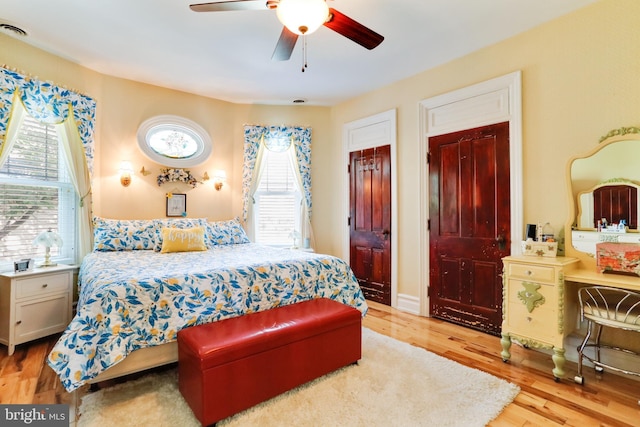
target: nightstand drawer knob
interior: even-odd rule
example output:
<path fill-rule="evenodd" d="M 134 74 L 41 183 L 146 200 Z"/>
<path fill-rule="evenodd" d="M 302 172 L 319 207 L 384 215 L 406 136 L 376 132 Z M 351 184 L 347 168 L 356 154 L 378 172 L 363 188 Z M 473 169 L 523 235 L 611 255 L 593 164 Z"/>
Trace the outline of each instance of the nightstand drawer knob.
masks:
<path fill-rule="evenodd" d="M 46 283 L 42 285 L 42 288 L 44 288 L 48 287 L 48 284 Z"/>
<path fill-rule="evenodd" d="M 23 321 L 19 320 L 16 322 L 16 325 L 20 325 L 22 322 Z"/>
<path fill-rule="evenodd" d="M 525 273 L 527 276 L 531 276 L 533 274 L 532 271 L 528 270 L 526 270 Z"/>
<path fill-rule="evenodd" d="M 527 316 L 526 319 L 529 323 L 530 322 L 532 321 L 532 318 L 529 316 Z"/>

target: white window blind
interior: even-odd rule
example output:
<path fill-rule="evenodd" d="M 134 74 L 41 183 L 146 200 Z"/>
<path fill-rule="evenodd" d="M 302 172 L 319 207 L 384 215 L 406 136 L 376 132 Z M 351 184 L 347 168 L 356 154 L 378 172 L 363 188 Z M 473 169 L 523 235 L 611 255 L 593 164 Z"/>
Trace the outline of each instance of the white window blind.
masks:
<path fill-rule="evenodd" d="M 262 160 L 262 172 L 259 185 L 254 195 L 255 205 L 254 209 L 255 233 L 255 239 L 256 243 L 278 246 L 292 246 L 291 232 L 300 230 L 300 217 L 301 195 L 296 180 L 290 155 L 291 151 L 277 152 L 266 150 Z"/>
<path fill-rule="evenodd" d="M 0 269 L 12 268 L 14 260 L 25 258 L 43 258 L 45 248 L 33 246 L 33 240 L 43 231 L 51 229 L 59 233 L 63 241 L 62 248 L 51 247 L 52 260 L 69 263 L 74 261 L 76 234 L 75 220 L 76 216 L 76 197 L 58 141 L 57 133 L 54 126 L 40 123 L 27 115 L 24 120 L 17 139 L 6 162 L 0 169 Z"/>

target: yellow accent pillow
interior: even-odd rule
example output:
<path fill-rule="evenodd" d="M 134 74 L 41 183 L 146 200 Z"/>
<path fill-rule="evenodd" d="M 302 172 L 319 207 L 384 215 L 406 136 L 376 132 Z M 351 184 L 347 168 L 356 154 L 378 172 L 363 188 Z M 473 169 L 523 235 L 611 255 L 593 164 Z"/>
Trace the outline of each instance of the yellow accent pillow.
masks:
<path fill-rule="evenodd" d="M 164 227 L 161 229 L 162 235 L 162 244 L 161 253 L 175 252 L 202 251 L 207 250 L 204 240 L 204 227 L 183 228 L 185 229 Z"/>

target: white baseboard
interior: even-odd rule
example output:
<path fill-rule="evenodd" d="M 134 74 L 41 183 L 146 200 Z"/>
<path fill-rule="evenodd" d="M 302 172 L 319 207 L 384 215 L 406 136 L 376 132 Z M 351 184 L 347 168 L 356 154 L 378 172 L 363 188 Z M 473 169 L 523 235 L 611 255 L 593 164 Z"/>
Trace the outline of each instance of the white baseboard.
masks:
<path fill-rule="evenodd" d="M 397 304 L 396 308 L 401 311 L 416 315 L 420 315 L 420 299 L 414 296 L 403 294 L 398 294 L 397 299 Z"/>

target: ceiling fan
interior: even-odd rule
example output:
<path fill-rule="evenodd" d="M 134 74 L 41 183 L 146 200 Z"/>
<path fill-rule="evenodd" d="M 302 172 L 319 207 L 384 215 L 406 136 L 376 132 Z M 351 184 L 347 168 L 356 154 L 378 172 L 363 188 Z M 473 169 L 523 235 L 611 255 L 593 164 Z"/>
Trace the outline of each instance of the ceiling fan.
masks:
<path fill-rule="evenodd" d="M 323 25 L 364 47 L 370 50 L 376 47 L 383 41 L 384 37 L 336 10 L 328 7 L 325 0 L 228 0 L 223 1 L 195 4 L 190 4 L 190 9 L 196 12 L 214 12 L 244 10 L 276 10 L 278 18 L 284 26 L 272 56 L 273 60 L 285 61 L 289 60 L 299 36 L 310 34 Z"/>

